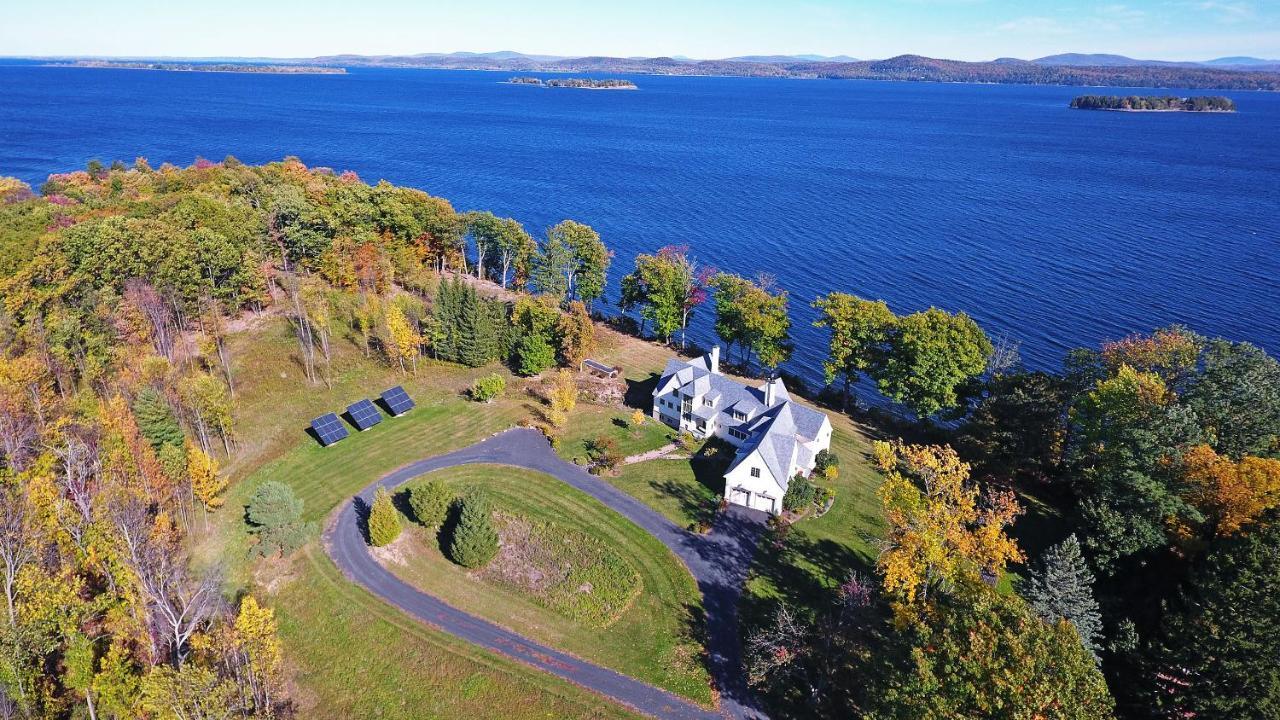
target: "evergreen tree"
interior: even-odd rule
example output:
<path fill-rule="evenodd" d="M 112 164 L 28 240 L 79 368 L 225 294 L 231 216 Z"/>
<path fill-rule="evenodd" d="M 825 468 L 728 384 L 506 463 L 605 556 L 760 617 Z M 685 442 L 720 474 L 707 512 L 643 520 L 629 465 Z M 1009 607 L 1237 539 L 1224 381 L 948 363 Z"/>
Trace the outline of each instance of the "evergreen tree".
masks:
<path fill-rule="evenodd" d="M 478 493 L 473 493 L 462 501 L 462 508 L 458 524 L 454 530 L 449 550 L 450 557 L 459 564 L 468 568 L 480 568 L 487 564 L 497 553 L 499 546 L 498 535 L 491 522 L 491 509 L 486 499 Z"/>
<path fill-rule="evenodd" d="M 493 316 L 484 305 L 475 289 L 465 284 L 461 290 L 459 310 L 457 321 L 457 362 L 472 367 L 479 367 L 496 358 L 498 347 L 497 337 L 492 321 Z"/>
<path fill-rule="evenodd" d="M 395 508 L 390 494 L 385 487 L 379 487 L 375 493 L 368 520 L 369 537 L 372 544 L 380 547 L 389 544 L 399 536 L 402 530 L 399 514 Z"/>
<path fill-rule="evenodd" d="M 1063 541 L 1047 550 L 1036 565 L 1021 589 L 1024 596 L 1035 613 L 1052 625 L 1063 618 L 1074 625 L 1084 646 L 1097 658 L 1098 642 L 1102 636 L 1102 622 L 1098 604 L 1093 595 L 1094 577 L 1084 561 L 1077 538 L 1073 533 Z"/>
<path fill-rule="evenodd" d="M 462 284 L 454 278 L 439 284 L 433 310 L 437 335 L 433 344 L 438 359 L 456 362 L 458 357 L 458 328 L 460 309 L 460 289 Z"/>
<path fill-rule="evenodd" d="M 252 531 L 259 536 L 259 543 L 254 549 L 257 554 L 267 556 L 279 552 L 287 556 L 303 544 L 313 528 L 312 524 L 302 522 L 303 501 L 296 497 L 291 487 L 279 481 L 272 480 L 262 484 L 250 499 L 246 515 Z"/>
<path fill-rule="evenodd" d="M 438 479 L 415 485 L 409 490 L 409 503 L 414 515 L 414 519 L 421 525 L 428 528 L 439 527 L 445 521 L 449 507 L 453 498 L 446 485 Z"/>
<path fill-rule="evenodd" d="M 133 409 L 141 432 L 157 452 L 165 445 L 183 447 L 184 435 L 166 399 L 155 389 L 147 387 L 139 393 L 133 404 Z"/>
<path fill-rule="evenodd" d="M 514 363 L 516 371 L 525 376 L 535 375 L 555 365 L 556 351 L 543 335 L 539 333 L 531 332 L 523 335 L 517 343 L 514 352 Z"/>
<path fill-rule="evenodd" d="M 1157 681 L 1152 702 L 1164 712 L 1162 717 L 1272 720 L 1280 716 L 1280 514 L 1272 512 L 1254 532 L 1216 541 L 1207 554 L 1196 563 L 1178 598 L 1165 612 L 1161 636 L 1149 675 Z"/>

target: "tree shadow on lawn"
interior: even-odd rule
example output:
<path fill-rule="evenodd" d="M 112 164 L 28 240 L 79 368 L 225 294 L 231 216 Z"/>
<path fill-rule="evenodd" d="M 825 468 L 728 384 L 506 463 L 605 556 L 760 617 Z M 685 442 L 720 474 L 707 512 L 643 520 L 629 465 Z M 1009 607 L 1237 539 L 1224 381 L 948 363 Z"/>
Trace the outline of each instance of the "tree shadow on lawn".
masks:
<path fill-rule="evenodd" d="M 653 393 L 660 378 L 659 374 L 651 373 L 645 380 L 636 380 L 626 379 L 627 388 L 624 395 L 624 404 L 629 407 L 648 411 L 653 405 Z"/>
<path fill-rule="evenodd" d="M 679 503 L 682 514 L 693 519 L 695 524 L 712 524 L 715 519 L 724 485 L 723 474 L 727 465 L 724 460 L 717 457 L 694 456 L 689 461 L 697 486 L 673 480 L 655 480 L 650 482 L 650 487 L 663 495 L 673 498 Z M 670 462 L 662 460 L 654 460 L 650 462 Z"/>
<path fill-rule="evenodd" d="M 873 575 L 874 565 L 870 558 L 830 539 L 812 539 L 797 531 L 792 531 L 778 544 L 772 531 L 763 538 L 752 570 L 755 576 L 768 581 L 774 594 L 766 598 L 748 593 L 744 596 L 741 607 L 744 628 L 758 627 L 771 621 L 778 604 L 783 604 L 804 614 L 826 608 L 836 600 L 836 587 L 854 572 L 869 576 Z"/>

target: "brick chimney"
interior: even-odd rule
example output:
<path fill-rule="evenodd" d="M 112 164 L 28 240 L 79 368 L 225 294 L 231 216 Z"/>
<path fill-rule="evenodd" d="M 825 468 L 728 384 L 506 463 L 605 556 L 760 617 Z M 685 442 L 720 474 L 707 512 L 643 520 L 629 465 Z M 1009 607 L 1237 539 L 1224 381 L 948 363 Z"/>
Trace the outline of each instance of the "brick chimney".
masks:
<path fill-rule="evenodd" d="M 719 365 L 720 349 L 718 344 L 713 346 L 709 354 L 709 364 L 710 372 L 714 374 L 719 374 Z"/>

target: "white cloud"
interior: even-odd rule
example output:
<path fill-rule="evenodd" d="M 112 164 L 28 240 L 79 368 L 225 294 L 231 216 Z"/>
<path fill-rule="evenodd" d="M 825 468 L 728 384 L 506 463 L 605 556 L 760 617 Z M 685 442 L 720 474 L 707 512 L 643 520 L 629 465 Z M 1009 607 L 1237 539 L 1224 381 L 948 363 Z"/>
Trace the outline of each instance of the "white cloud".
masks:
<path fill-rule="evenodd" d="M 1226 24 L 1233 24 L 1252 19 L 1255 14 L 1253 6 L 1245 2 L 1236 2 L 1220 0 L 1204 0 L 1194 3 L 1194 7 L 1213 15 L 1218 22 Z"/>

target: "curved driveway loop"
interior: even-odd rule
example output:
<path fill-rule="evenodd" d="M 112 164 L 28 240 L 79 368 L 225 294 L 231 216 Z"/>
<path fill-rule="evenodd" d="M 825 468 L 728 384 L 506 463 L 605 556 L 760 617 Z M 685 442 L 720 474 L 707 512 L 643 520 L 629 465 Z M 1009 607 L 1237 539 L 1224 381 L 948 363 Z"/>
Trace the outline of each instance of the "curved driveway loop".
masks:
<path fill-rule="evenodd" d="M 587 688 L 649 715 L 661 718 L 765 718 L 748 693 L 744 680 L 737 628 L 737 604 L 763 525 L 763 514 L 736 506 L 719 515 L 711 533 L 704 536 L 686 531 L 636 499 L 557 456 L 539 431 L 528 429 L 513 429 L 458 451 L 418 461 L 390 473 L 369 486 L 342 507 L 336 520 L 325 533 L 326 551 L 349 578 L 409 614 L 466 641 L 503 654 Z M 430 471 L 471 463 L 489 463 L 516 466 L 548 474 L 588 494 L 655 536 L 682 560 L 696 580 L 703 597 L 712 677 L 721 696 L 719 715 L 664 690 L 537 643 L 456 608 L 399 580 L 371 558 L 356 514 L 355 499 L 368 507 L 377 486 L 393 488 Z"/>

